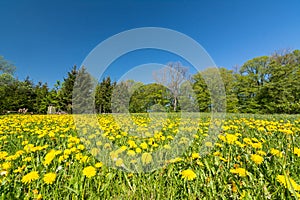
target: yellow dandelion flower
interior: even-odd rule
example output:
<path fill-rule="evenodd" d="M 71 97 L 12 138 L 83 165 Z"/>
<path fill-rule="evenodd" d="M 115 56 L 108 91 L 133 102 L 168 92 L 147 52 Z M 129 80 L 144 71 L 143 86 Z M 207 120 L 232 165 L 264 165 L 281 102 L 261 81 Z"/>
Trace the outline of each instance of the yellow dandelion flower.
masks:
<path fill-rule="evenodd" d="M 258 142 L 256 143 L 251 143 L 251 146 L 256 149 L 261 149 L 262 147 L 262 143 Z"/>
<path fill-rule="evenodd" d="M 1 168 L 5 170 L 7 170 L 11 167 L 11 163 L 10 162 L 7 162 L 3 163 Z M 0 166 L 1 166 L 1 165 L 0 164 Z"/>
<path fill-rule="evenodd" d="M 257 164 L 261 164 L 263 162 L 264 158 L 261 156 L 256 154 L 252 154 L 254 155 L 251 155 L 251 160 Z"/>
<path fill-rule="evenodd" d="M 38 194 L 35 199 L 38 200 L 42 200 L 42 195 L 40 194 Z"/>
<path fill-rule="evenodd" d="M 43 162 L 44 166 L 50 165 L 50 164 L 55 157 L 56 155 L 55 150 L 51 150 L 51 151 L 47 153 L 45 157 Z"/>
<path fill-rule="evenodd" d="M 199 165 L 201 167 L 205 166 L 204 165 L 201 161 L 197 160 L 199 161 L 196 161 L 197 165 Z"/>
<path fill-rule="evenodd" d="M 103 165 L 103 163 L 101 162 L 99 162 L 95 164 L 96 169 L 97 168 L 101 168 Z"/>
<path fill-rule="evenodd" d="M 27 157 L 22 160 L 25 162 L 29 162 L 33 159 L 31 157 Z"/>
<path fill-rule="evenodd" d="M 234 174 L 238 174 L 240 177 L 244 177 L 247 176 L 248 173 L 246 169 L 242 168 L 237 168 L 235 169 L 230 169 L 230 172 Z"/>
<path fill-rule="evenodd" d="M 39 177 L 39 175 L 37 171 L 33 171 L 29 173 L 24 176 L 23 177 L 21 181 L 26 184 L 38 179 Z"/>
<path fill-rule="evenodd" d="M 295 147 L 294 150 L 294 154 L 298 156 L 299 158 L 300 156 L 300 148 Z"/>
<path fill-rule="evenodd" d="M 188 180 L 192 180 L 196 178 L 197 176 L 194 172 L 194 171 L 190 169 L 186 169 L 188 170 L 185 170 L 181 172 L 182 178 Z"/>
<path fill-rule="evenodd" d="M 192 153 L 191 157 L 194 159 L 196 159 L 200 158 L 200 157 L 199 153 Z"/>
<path fill-rule="evenodd" d="M 141 159 L 142 163 L 145 165 L 146 165 L 152 162 L 152 155 L 149 153 L 143 153 Z"/>
<path fill-rule="evenodd" d="M 275 156 L 282 157 L 283 157 L 282 152 L 279 151 L 279 150 L 272 148 L 271 149 L 270 153 Z"/>
<path fill-rule="evenodd" d="M 266 154 L 266 152 L 261 150 L 260 150 L 256 152 L 258 153 L 256 154 L 262 155 L 260 156 L 265 156 Z"/>
<path fill-rule="evenodd" d="M 213 155 L 216 156 L 221 156 L 221 154 L 218 150 L 217 152 L 214 152 Z"/>
<path fill-rule="evenodd" d="M 136 143 L 132 140 L 129 140 L 127 143 L 129 144 L 130 148 L 136 148 L 137 147 Z"/>
<path fill-rule="evenodd" d="M 205 146 L 208 147 L 212 147 L 213 146 L 212 142 L 205 142 Z"/>
<path fill-rule="evenodd" d="M 235 142 L 236 140 L 237 142 L 238 137 L 236 135 L 232 134 L 226 134 L 225 139 L 226 137 L 226 142 L 229 144 L 234 144 Z"/>
<path fill-rule="evenodd" d="M 12 172 L 16 173 L 21 173 L 24 169 L 26 166 L 24 164 L 22 167 L 18 167 L 17 169 Z"/>
<path fill-rule="evenodd" d="M 116 163 L 115 163 L 117 167 L 121 167 L 124 166 L 123 159 L 120 158 L 116 160 Z"/>
<path fill-rule="evenodd" d="M 84 175 L 88 178 L 90 178 L 96 175 L 96 169 L 92 166 L 87 166 L 89 167 L 85 167 L 83 170 L 83 175 Z"/>
<path fill-rule="evenodd" d="M 184 161 L 183 160 L 183 158 L 177 157 L 173 159 L 172 159 L 168 162 L 173 163 Z"/>
<path fill-rule="evenodd" d="M 2 152 L 0 152 L 0 160 L 3 159 L 5 159 L 6 156 L 8 156 L 8 153 L 4 151 Z"/>
<path fill-rule="evenodd" d="M 48 173 L 44 175 L 43 181 L 47 184 L 53 184 L 56 178 L 56 174 L 54 173 Z"/>
<path fill-rule="evenodd" d="M 277 175 L 276 180 L 282 185 L 286 188 L 290 190 L 291 191 L 295 190 L 296 191 L 300 191 L 300 185 L 299 185 L 291 178 L 287 177 L 283 175 Z"/>
<path fill-rule="evenodd" d="M 142 152 L 141 147 L 140 149 L 139 147 L 135 149 L 136 153 L 141 153 Z"/>
<path fill-rule="evenodd" d="M 128 150 L 127 153 L 128 156 L 135 156 L 135 154 L 136 154 L 134 150 Z"/>
<path fill-rule="evenodd" d="M 81 163 L 85 163 L 89 161 L 89 157 L 87 156 L 83 156 L 80 161 Z"/>

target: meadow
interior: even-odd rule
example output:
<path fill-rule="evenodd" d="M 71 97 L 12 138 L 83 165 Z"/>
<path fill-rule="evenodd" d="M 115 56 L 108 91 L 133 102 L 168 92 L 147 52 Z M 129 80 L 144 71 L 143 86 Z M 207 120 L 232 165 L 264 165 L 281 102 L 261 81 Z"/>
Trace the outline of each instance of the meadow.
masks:
<path fill-rule="evenodd" d="M 226 118 L 215 122 L 221 129 L 210 129 L 211 119 L 209 114 L 201 114 L 199 119 L 193 115 L 189 118 L 174 114 L 160 117 L 141 114 L 132 115 L 131 121 L 125 116 L 115 117 L 109 113 L 95 116 L 98 124 L 91 125 L 87 119 L 77 119 L 70 115 L 0 115 L 0 199 L 296 199 L 300 198 L 300 115 L 255 115 L 227 114 Z"/>

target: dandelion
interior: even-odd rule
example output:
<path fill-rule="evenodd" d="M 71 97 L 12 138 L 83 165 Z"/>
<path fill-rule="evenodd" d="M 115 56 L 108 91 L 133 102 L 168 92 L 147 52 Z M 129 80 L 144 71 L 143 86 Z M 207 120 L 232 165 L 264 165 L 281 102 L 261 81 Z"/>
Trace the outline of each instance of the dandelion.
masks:
<path fill-rule="evenodd" d="M 85 167 L 83 170 L 83 174 L 88 178 L 90 178 L 96 175 L 96 169 L 92 166 L 87 166 L 89 167 Z"/>
<path fill-rule="evenodd" d="M 221 156 L 219 156 L 219 159 L 225 162 L 226 162 L 230 161 L 226 159 Z"/>
<path fill-rule="evenodd" d="M 205 142 L 205 146 L 208 147 L 212 147 L 213 146 L 212 142 Z"/>
<path fill-rule="evenodd" d="M 235 140 L 236 142 L 238 138 L 236 135 L 232 134 L 226 134 L 225 139 L 226 137 L 226 142 L 229 144 L 234 144 Z"/>
<path fill-rule="evenodd" d="M 120 158 L 116 160 L 116 165 L 117 167 L 121 167 L 124 166 L 123 159 Z"/>
<path fill-rule="evenodd" d="M 136 143 L 132 140 L 129 140 L 127 143 L 129 144 L 130 148 L 136 148 L 137 147 Z"/>
<path fill-rule="evenodd" d="M 2 169 L 7 170 L 11 167 L 11 163 L 10 162 L 6 162 L 2 164 Z M 1 166 L 1 165 L 0 164 L 0 166 Z"/>
<path fill-rule="evenodd" d="M 183 160 L 183 158 L 177 157 L 173 159 L 172 159 L 168 162 L 173 163 L 184 161 Z"/>
<path fill-rule="evenodd" d="M 248 144 L 248 145 L 252 143 L 251 139 L 249 138 L 244 138 L 243 141 L 244 143 Z"/>
<path fill-rule="evenodd" d="M 54 173 L 48 173 L 44 175 L 43 181 L 47 184 L 53 184 L 53 182 L 54 182 L 56 178 L 56 174 Z"/>
<path fill-rule="evenodd" d="M 152 155 L 149 153 L 143 153 L 141 159 L 142 163 L 145 165 L 146 165 L 152 162 Z"/>
<path fill-rule="evenodd" d="M 142 152 L 141 148 L 137 148 L 135 149 L 136 153 L 141 153 Z"/>
<path fill-rule="evenodd" d="M 241 177 L 246 177 L 248 173 L 246 169 L 242 168 L 238 168 L 234 169 L 230 169 L 230 172 L 234 174 L 237 174 Z"/>
<path fill-rule="evenodd" d="M 297 190 L 295 191 L 300 191 L 300 185 L 299 185 L 291 178 L 287 177 L 283 175 L 277 175 L 276 180 L 282 185 L 286 188 L 290 190 L 290 191 Z"/>
<path fill-rule="evenodd" d="M 261 156 L 256 154 L 252 154 L 254 155 L 251 155 L 251 160 L 257 164 L 261 164 L 263 162 L 264 158 Z"/>
<path fill-rule="evenodd" d="M 216 156 L 221 156 L 221 154 L 218 150 L 217 152 L 214 152 L 213 155 Z"/>
<path fill-rule="evenodd" d="M 262 155 L 260 156 L 265 156 L 266 154 L 266 152 L 261 150 L 256 152 L 258 153 L 256 154 Z"/>
<path fill-rule="evenodd" d="M 89 161 L 89 157 L 87 156 L 83 156 L 80 161 L 81 163 L 85 163 Z"/>
<path fill-rule="evenodd" d="M 85 146 L 83 145 L 79 145 L 78 144 L 77 149 L 82 150 L 86 149 L 85 148 Z"/>
<path fill-rule="evenodd" d="M 196 159 L 200 158 L 200 157 L 199 153 L 192 153 L 191 157 L 194 159 Z"/>
<path fill-rule="evenodd" d="M 294 150 L 294 154 L 298 156 L 299 158 L 300 156 L 300 148 L 295 147 Z"/>
<path fill-rule="evenodd" d="M 194 172 L 194 171 L 190 169 L 186 169 L 188 170 L 185 170 L 181 172 L 182 178 L 188 180 L 192 180 L 196 178 L 197 176 Z"/>
<path fill-rule="evenodd" d="M 32 190 L 33 194 L 36 194 L 34 195 L 38 194 L 38 190 L 37 189 L 33 189 L 35 190 Z"/>
<path fill-rule="evenodd" d="M 245 198 L 247 193 L 245 192 L 247 191 L 243 190 L 241 195 L 239 199 L 240 199 L 240 200 Z"/>
<path fill-rule="evenodd" d="M 26 166 L 24 165 L 21 167 L 19 167 L 12 172 L 16 173 L 21 173 L 24 169 Z"/>
<path fill-rule="evenodd" d="M 55 157 L 56 155 L 55 150 L 51 150 L 51 151 L 47 153 L 45 157 L 43 162 L 44 166 L 50 165 L 50 164 Z"/>
<path fill-rule="evenodd" d="M 39 177 L 39 175 L 37 171 L 33 171 L 29 173 L 24 176 L 23 177 L 21 181 L 26 184 L 28 183 L 32 183 L 31 182 L 38 179 Z"/>
<path fill-rule="evenodd" d="M 96 169 L 97 168 L 101 168 L 103 165 L 103 163 L 101 162 L 99 162 L 95 164 Z"/>
<path fill-rule="evenodd" d="M 251 143 L 251 146 L 256 149 L 261 149 L 262 147 L 262 143 L 258 142 L 256 143 Z"/>
<path fill-rule="evenodd" d="M 128 150 L 127 153 L 128 156 L 135 156 L 136 152 L 135 154 L 135 151 L 131 150 Z"/>
<path fill-rule="evenodd" d="M 4 151 L 2 152 L 0 152 L 0 160 L 3 159 L 5 159 L 6 156 L 8 156 L 8 153 Z"/>
<path fill-rule="evenodd" d="M 42 195 L 40 194 L 38 194 L 35 199 L 38 200 L 42 200 Z"/>
<path fill-rule="evenodd" d="M 201 167 L 205 166 L 204 165 L 201 161 L 197 160 L 199 161 L 195 161 L 197 162 L 195 163 Z"/>
<path fill-rule="evenodd" d="M 282 152 L 279 151 L 279 150 L 272 148 L 271 149 L 270 153 L 275 156 L 282 157 L 283 157 Z"/>
<path fill-rule="evenodd" d="M 31 157 L 27 157 L 22 160 L 25 162 L 29 162 L 33 159 Z"/>

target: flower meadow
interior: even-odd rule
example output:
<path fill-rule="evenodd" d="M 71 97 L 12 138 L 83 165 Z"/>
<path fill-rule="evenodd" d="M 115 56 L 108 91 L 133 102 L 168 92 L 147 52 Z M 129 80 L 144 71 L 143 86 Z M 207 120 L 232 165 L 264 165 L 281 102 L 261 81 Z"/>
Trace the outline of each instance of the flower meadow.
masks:
<path fill-rule="evenodd" d="M 211 118 L 209 114 L 200 114 L 200 118 L 194 117 L 182 117 L 178 114 L 172 114 L 163 118 L 150 116 L 146 114 L 132 114 L 130 119 L 126 116 L 115 117 L 111 114 L 96 115 L 97 126 L 79 121 L 75 122 L 73 115 L 10 115 L 0 116 L 0 199 L 296 199 L 300 198 L 300 116 L 278 115 L 257 115 L 227 114 L 226 118 L 216 122 L 221 128 L 210 131 Z"/>

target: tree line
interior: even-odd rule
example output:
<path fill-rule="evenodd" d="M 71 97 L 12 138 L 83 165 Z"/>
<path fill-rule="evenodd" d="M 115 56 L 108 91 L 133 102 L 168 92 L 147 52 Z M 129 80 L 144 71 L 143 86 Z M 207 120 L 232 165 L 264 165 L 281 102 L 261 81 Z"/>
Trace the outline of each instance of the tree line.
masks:
<path fill-rule="evenodd" d="M 209 87 L 217 87 L 218 82 L 215 75 L 219 74 L 222 79 L 222 85 L 225 89 L 224 95 L 216 96 L 223 99 L 226 104 L 226 112 L 237 113 L 261 113 L 271 114 L 278 113 L 295 114 L 300 113 L 300 50 L 283 51 L 267 56 L 256 57 L 244 63 L 241 67 L 231 70 L 224 68 L 209 68 L 188 77 L 188 69 L 177 62 L 169 63 L 166 68 L 153 74 L 156 83 L 146 84 L 129 80 L 117 83 L 108 76 L 99 82 L 92 79 L 84 67 L 79 69 L 75 66 L 67 73 L 62 82 L 57 81 L 53 88 L 49 88 L 48 84 L 40 82 L 36 84 L 28 77 L 24 80 L 18 80 L 14 75 L 16 68 L 14 65 L 0 56 L 0 113 L 4 113 L 8 111 L 16 111 L 21 108 L 26 108 L 30 112 L 43 114 L 47 113 L 47 108 L 51 105 L 62 111 L 69 113 L 73 112 L 73 104 L 74 99 L 81 103 L 75 104 L 84 110 L 91 101 L 87 101 L 83 98 L 79 96 L 73 96 L 73 91 L 77 84 L 85 87 L 80 88 L 81 94 L 86 94 L 93 97 L 94 112 L 100 113 L 121 112 L 130 112 L 134 113 L 143 112 L 160 112 L 165 111 L 169 112 L 186 111 L 192 112 L 196 111 L 205 112 L 209 112 L 213 109 L 218 109 L 218 104 L 222 101 L 216 102 L 213 97 L 216 90 Z M 79 82 L 77 77 L 84 77 Z M 94 87 L 93 91 L 90 90 Z"/>

